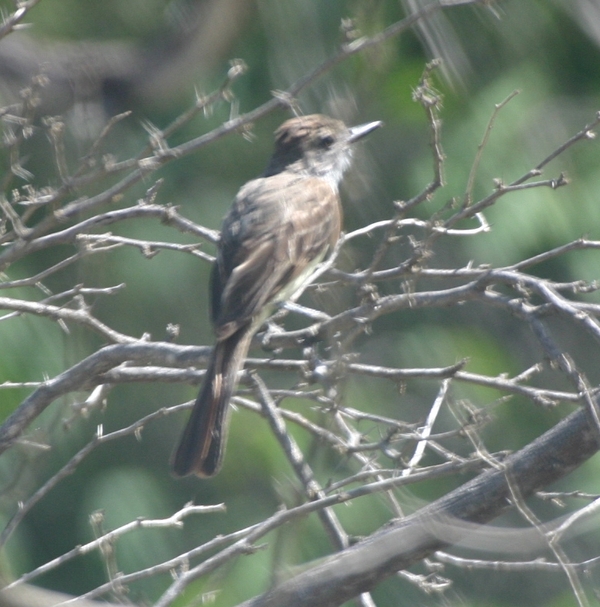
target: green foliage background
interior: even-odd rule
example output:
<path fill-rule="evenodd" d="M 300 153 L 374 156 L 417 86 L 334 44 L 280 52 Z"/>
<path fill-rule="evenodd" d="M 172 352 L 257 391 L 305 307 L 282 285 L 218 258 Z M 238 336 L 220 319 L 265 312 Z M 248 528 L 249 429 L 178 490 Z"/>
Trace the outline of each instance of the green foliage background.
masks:
<path fill-rule="evenodd" d="M 482 6 L 446 11 L 437 25 L 454 35 L 454 52 L 437 84 L 444 95 L 443 144 L 447 156 L 445 189 L 418 213 L 424 218 L 464 191 L 476 150 L 495 105 L 517 88 L 522 92 L 500 112 L 476 178 L 475 197 L 491 191 L 495 177 L 508 182 L 523 174 L 594 117 L 600 103 L 600 51 L 561 2 L 508 0 L 494 6 L 496 14 Z M 172 416 L 144 429 L 140 442 L 131 438 L 100 448 L 36 507 L 14 535 L 2 559 L 6 578 L 20 574 L 93 537 L 89 514 L 102 509 L 107 530 L 142 516 L 164 518 L 187 503 L 227 503 L 227 512 L 188 521 L 183 529 L 134 532 L 117 544 L 117 563 L 123 572 L 162 561 L 213 537 L 257 522 L 274 511 L 280 502 L 295 503 L 290 470 L 263 420 L 243 410 L 234 414 L 224 471 L 212 481 L 174 480 L 168 473 L 168 459 L 184 418 Z M 356 123 L 381 118 L 386 126 L 366 143 L 344 191 L 347 231 L 393 215 L 392 201 L 413 197 L 432 177 L 427 125 L 421 108 L 410 99 L 431 50 L 414 31 L 343 63 L 299 96 L 302 111 L 338 114 Z M 234 86 L 241 113 L 252 109 L 329 57 L 340 42 L 340 19 L 351 16 L 364 33 L 375 33 L 403 16 L 398 2 L 390 0 L 261 0 L 251 3 L 238 35 L 209 70 L 199 70 L 182 90 L 171 91 L 168 100 L 132 100 L 132 117 L 110 137 L 107 147 L 119 160 L 132 156 L 147 143 L 142 120 L 164 128 L 193 103 L 194 89 L 208 93 L 221 83 L 232 59 L 240 56 L 250 69 Z M 148 332 L 156 339 L 164 339 L 168 322 L 180 325 L 180 343 L 211 344 L 206 295 L 209 266 L 194 258 L 163 252 L 150 261 L 131 248 L 93 257 L 46 285 L 55 292 L 80 280 L 96 287 L 127 283 L 125 291 L 95 301 L 94 313 L 112 327 L 136 337 Z M 600 240 L 598 144 L 587 141 L 552 163 L 547 178 L 566 170 L 573 184 L 560 190 L 536 189 L 507 198 L 485 213 L 493 231 L 473 238 L 458 239 L 431 264 L 454 268 L 469 262 L 507 264 L 583 236 Z M 512 322 L 466 306 L 464 311 L 404 313 L 383 319 L 372 338 L 364 341 L 361 362 L 411 367 L 445 365 L 470 357 L 469 370 L 488 374 L 517 373 L 541 352 Z M 261 172 L 270 154 L 273 130 L 286 116 L 281 110 L 256 123 L 252 141 L 233 135 L 162 169 L 159 201 L 175 203 L 184 215 L 215 230 L 240 185 Z M 31 429 L 53 445 L 44 455 L 16 449 L 0 458 L 0 481 L 8 488 L 17 470 L 25 494 L 58 469 L 93 436 L 98 423 L 109 432 L 159 408 L 194 398 L 195 385 L 120 385 L 110 393 L 107 409 L 65 427 L 72 402 L 55 403 Z M 149 49 L 163 43 L 172 20 L 185 15 L 186 3 L 161 0 L 44 0 L 30 13 L 30 35 L 55 41 L 114 40 Z M 45 319 L 21 317 L 0 323 L 0 382 L 36 380 L 57 374 L 99 347 L 101 340 L 74 326 L 69 336 Z M 276 564 L 286 570 L 331 550 L 315 517 L 267 538 L 266 548 L 199 584 L 187 594 L 219 589 L 214 605 L 232 605 L 267 588 Z M 452 573 L 456 583 L 445 599 L 452 605 L 573 605 L 565 579 L 544 574 Z M 404 396 L 375 382 L 348 382 L 346 398 L 349 405 L 417 422 L 425 413 L 436 387 L 415 382 Z M 568 408 L 548 412 L 516 399 L 494 411 L 498 418 L 485 436 L 489 449 L 517 448 L 554 423 Z M 88 556 L 41 579 L 40 584 L 76 595 L 106 581 L 99 558 Z M 599 278 L 594 255 L 574 253 L 536 269 L 542 275 L 566 280 Z M 387 520 L 388 511 L 358 502 L 337 512 L 352 534 L 368 534 Z M 438 604 L 399 579 L 390 580 L 374 593 L 379 605 Z M 57 183 L 48 141 L 38 135 L 27 165 L 38 183 Z M 190 241 L 155 221 L 121 224 L 112 231 L 135 238 Z M 206 132 L 228 118 L 229 107 L 221 103 L 210 116 L 199 116 L 173 138 L 173 145 Z M 131 599 L 139 603 L 156 599 L 170 581 L 158 578 L 132 587 Z M 597 462 L 591 462 L 563 485 L 596 492 Z M 407 498 L 409 510 L 453 487 L 450 481 L 419 488 Z M 27 390 L 0 391 L 0 415 L 7 416 L 23 398 Z M 491 390 L 467 388 L 455 395 L 483 406 L 499 396 Z M 10 278 L 29 275 L 48 260 L 32 258 L 9 269 Z M 154 182 L 154 175 L 118 204 L 131 204 Z M 85 146 L 74 132 L 69 153 L 76 159 Z M 582 364 L 593 382 L 600 378 L 595 360 Z M 369 251 L 354 247 L 349 265 L 368 258 Z M 587 345 L 572 338 L 572 351 L 584 354 Z M 338 473 L 321 464 L 322 482 Z M 10 515 L 11 498 L 3 500 L 4 519 Z M 309 448 L 308 437 L 296 431 L 301 446 Z"/>

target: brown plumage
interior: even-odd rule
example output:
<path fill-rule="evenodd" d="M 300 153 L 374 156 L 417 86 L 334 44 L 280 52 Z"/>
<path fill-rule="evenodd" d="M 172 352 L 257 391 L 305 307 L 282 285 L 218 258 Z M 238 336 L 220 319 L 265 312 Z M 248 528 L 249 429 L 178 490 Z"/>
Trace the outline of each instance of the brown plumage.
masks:
<path fill-rule="evenodd" d="M 237 376 L 242 367 L 253 336 L 272 311 L 274 304 L 283 301 L 299 288 L 338 240 L 343 220 L 337 185 L 350 161 L 351 143 L 379 126 L 377 122 L 349 129 L 340 121 L 321 115 L 312 115 L 288 120 L 276 132 L 275 150 L 264 176 L 246 183 L 240 190 L 223 224 L 217 259 L 211 274 L 211 318 L 216 334 L 216 342 L 202 387 L 172 461 L 173 472 L 177 477 L 193 473 L 201 477 L 210 477 L 217 473 L 222 463 L 227 430 L 228 405 L 237 385 Z"/>

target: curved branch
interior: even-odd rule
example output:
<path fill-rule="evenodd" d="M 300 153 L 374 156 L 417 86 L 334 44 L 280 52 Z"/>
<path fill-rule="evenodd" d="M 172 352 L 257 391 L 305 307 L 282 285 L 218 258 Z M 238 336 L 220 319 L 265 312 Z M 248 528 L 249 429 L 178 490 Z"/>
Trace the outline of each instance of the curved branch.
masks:
<path fill-rule="evenodd" d="M 512 487 L 525 497 L 566 475 L 600 450 L 600 438 L 594 423 L 586 410 L 578 410 L 523 449 L 508 458 L 500 469 L 487 471 L 459 488 L 391 526 L 386 527 L 366 540 L 327 559 L 260 596 L 240 604 L 239 607 L 333 607 L 342 604 L 358 594 L 372 589 L 383 580 L 398 571 L 406 568 L 436 551 L 461 540 L 470 533 L 478 533 L 472 525 L 460 525 L 461 522 L 483 524 L 498 516 L 508 508 L 513 494 Z"/>
<path fill-rule="evenodd" d="M 103 348 L 54 378 L 45 382 L 28 397 L 19 406 L 0 427 L 0 454 L 7 450 L 22 434 L 28 425 L 57 398 L 72 391 L 90 389 L 101 383 L 102 374 L 126 361 L 131 361 L 181 366 L 194 364 L 206 358 L 211 348 L 176 346 L 166 343 L 146 343 L 140 341 L 136 343 L 112 345 Z"/>

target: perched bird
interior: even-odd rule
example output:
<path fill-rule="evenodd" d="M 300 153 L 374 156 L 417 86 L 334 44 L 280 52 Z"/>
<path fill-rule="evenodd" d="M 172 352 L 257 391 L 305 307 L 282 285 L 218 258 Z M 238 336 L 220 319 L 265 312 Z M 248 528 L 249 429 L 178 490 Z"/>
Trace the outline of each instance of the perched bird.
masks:
<path fill-rule="evenodd" d="M 275 132 L 275 150 L 264 175 L 243 185 L 223 223 L 216 262 L 211 273 L 211 318 L 216 334 L 216 341 L 203 384 L 172 461 L 173 475 L 184 476 L 192 473 L 200 477 L 210 477 L 218 472 L 222 463 L 227 433 L 229 402 L 237 385 L 237 377 L 246 357 L 253 336 L 273 310 L 274 306 L 297 291 L 336 243 L 340 235 L 342 215 L 338 186 L 350 163 L 353 143 L 380 126 L 380 121 L 349 128 L 342 122 L 323 115 L 307 115 L 286 120 Z"/>

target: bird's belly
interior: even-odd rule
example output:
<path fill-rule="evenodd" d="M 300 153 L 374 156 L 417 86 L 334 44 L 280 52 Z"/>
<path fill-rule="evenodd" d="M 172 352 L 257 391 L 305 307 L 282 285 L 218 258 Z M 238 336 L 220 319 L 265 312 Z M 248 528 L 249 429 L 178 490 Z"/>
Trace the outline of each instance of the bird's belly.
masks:
<path fill-rule="evenodd" d="M 273 303 L 280 303 L 286 300 L 294 294 L 299 289 L 304 286 L 307 281 L 324 258 L 327 252 L 326 248 L 322 253 L 309 262 L 305 268 L 300 274 L 284 287 L 281 290 L 276 296 L 273 301 Z"/>

